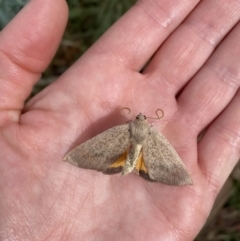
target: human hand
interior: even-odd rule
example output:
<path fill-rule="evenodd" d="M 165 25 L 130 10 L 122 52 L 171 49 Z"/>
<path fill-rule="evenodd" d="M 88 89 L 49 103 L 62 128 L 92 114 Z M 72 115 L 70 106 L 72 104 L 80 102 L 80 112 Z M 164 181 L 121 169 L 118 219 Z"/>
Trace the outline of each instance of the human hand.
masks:
<path fill-rule="evenodd" d="M 0 148 L 0 192 L 1 240 L 94 240 L 192 240 L 202 227 L 210 211 L 216 196 L 239 158 L 240 113 L 239 108 L 239 45 L 240 25 L 233 26 L 238 22 L 240 11 L 239 1 L 203 1 L 197 6 L 198 1 L 140 1 L 111 28 L 89 51 L 55 82 L 33 98 L 24 107 L 24 103 L 34 85 L 51 60 L 59 44 L 67 19 L 67 9 L 65 1 L 43 0 L 32 0 L 1 33 L 0 38 L 1 67 L 0 104 Z M 184 162 L 193 180 L 193 186 L 176 187 L 147 182 L 133 173 L 122 178 L 118 175 L 107 176 L 97 172 L 77 168 L 62 161 L 65 154 L 76 145 L 115 125 L 126 122 L 119 110 L 124 106 L 130 107 L 133 113 L 151 115 L 159 108 L 163 109 L 165 116 L 156 127 L 163 133 L 176 149 Z M 197 136 L 208 124 L 209 126 L 203 138 L 197 144 Z M 149 61 L 148 65 L 142 73 L 138 72 Z"/>

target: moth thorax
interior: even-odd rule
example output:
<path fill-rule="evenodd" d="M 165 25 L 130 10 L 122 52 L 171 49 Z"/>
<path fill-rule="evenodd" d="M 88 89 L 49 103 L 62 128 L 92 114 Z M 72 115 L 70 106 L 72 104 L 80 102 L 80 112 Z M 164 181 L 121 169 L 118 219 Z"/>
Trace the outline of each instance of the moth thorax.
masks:
<path fill-rule="evenodd" d="M 131 136 L 132 140 L 136 143 L 142 144 L 145 140 L 149 134 L 149 129 L 150 125 L 145 121 L 134 121 L 131 126 L 130 129 Z"/>

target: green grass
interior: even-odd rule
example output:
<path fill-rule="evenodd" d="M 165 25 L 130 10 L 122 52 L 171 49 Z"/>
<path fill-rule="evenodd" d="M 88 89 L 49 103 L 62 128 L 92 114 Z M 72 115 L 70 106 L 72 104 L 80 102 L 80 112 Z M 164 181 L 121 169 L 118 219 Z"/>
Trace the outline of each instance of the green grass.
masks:
<path fill-rule="evenodd" d="M 240 211 L 240 181 L 234 181 L 234 183 L 231 197 L 230 198 L 227 202 L 225 206 L 228 207 L 234 207 L 238 210 Z M 240 219 L 239 220 L 240 222 Z"/>
<path fill-rule="evenodd" d="M 0 29 L 2 29 L 16 14 L 28 1 L 29 0 L 0 0 Z"/>

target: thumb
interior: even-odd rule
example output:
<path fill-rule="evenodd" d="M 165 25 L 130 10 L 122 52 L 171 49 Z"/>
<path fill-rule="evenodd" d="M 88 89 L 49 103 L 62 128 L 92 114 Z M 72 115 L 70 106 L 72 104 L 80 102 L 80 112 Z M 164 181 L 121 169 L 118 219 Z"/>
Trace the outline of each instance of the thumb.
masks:
<path fill-rule="evenodd" d="M 41 74 L 47 67 L 54 55 L 57 49 L 66 25 L 68 15 L 66 1 L 62 0 L 33 0 L 28 3 L 10 23 L 0 33 L 0 127 L 10 122 L 18 122 L 24 103 L 24 102 L 31 92 L 33 86 L 38 80 Z"/>

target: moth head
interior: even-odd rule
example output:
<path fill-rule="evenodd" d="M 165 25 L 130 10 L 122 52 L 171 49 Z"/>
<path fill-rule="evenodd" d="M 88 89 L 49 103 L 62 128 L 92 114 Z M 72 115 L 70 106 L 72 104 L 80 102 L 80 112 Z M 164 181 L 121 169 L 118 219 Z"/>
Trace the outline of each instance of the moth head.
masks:
<path fill-rule="evenodd" d="M 136 117 L 137 120 L 146 120 L 146 116 L 141 113 L 139 113 Z"/>

